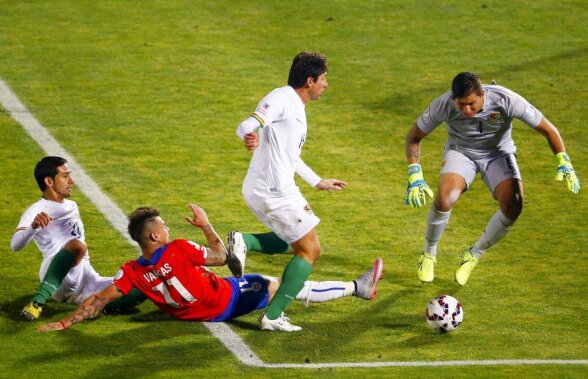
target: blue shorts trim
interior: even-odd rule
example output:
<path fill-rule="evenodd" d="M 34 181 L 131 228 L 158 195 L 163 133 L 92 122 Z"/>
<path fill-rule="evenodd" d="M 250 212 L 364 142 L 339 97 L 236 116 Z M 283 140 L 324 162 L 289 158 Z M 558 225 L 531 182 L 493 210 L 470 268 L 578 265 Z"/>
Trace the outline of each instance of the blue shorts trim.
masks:
<path fill-rule="evenodd" d="M 228 305 L 223 313 L 210 321 L 214 322 L 227 321 L 252 312 L 256 310 L 265 308 L 269 300 L 269 292 L 266 280 L 260 274 L 249 274 L 239 278 L 232 277 L 224 278 L 232 285 L 232 295 Z"/>

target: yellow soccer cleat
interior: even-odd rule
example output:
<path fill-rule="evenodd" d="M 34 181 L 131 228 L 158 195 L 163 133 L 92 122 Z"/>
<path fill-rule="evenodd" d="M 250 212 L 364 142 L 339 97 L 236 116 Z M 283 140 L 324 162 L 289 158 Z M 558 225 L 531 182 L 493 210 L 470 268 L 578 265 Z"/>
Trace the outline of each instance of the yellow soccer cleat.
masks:
<path fill-rule="evenodd" d="M 463 252 L 462 257 L 462 261 L 460 266 L 457 270 L 455 274 L 455 279 L 458 284 L 462 286 L 466 284 L 468 280 L 471 273 L 478 263 L 479 259 L 474 256 L 471 252 L 470 247 Z"/>
<path fill-rule="evenodd" d="M 431 283 L 434 279 L 434 268 L 437 262 L 435 256 L 433 256 L 429 253 L 423 252 L 421 255 L 417 272 L 419 280 L 424 283 Z"/>
<path fill-rule="evenodd" d="M 42 306 L 37 302 L 32 302 L 25 306 L 21 312 L 21 315 L 30 321 L 33 321 L 38 319 L 42 312 Z"/>

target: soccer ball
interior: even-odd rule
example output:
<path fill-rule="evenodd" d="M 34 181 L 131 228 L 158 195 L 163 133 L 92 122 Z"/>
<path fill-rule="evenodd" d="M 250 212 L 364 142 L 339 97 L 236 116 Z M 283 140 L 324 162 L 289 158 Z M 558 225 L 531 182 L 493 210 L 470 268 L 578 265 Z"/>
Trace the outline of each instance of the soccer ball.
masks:
<path fill-rule="evenodd" d="M 447 333 L 452 331 L 460 325 L 463 320 L 464 314 L 463 309 L 459 301 L 453 297 L 448 295 L 441 295 L 428 302 L 426 309 L 426 318 L 427 322 L 431 328 L 442 333 Z"/>

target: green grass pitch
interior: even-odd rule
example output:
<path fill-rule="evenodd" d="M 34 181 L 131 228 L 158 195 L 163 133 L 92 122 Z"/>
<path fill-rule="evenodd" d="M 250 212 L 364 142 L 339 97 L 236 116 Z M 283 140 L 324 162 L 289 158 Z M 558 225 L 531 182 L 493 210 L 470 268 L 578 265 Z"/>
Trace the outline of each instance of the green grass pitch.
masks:
<path fill-rule="evenodd" d="M 476 240 L 497 206 L 479 178 L 455 208 L 439 248 L 437 277 L 433 285 L 421 286 L 416 276 L 417 258 L 423 243 L 426 209 L 412 210 L 402 204 L 406 183 L 404 135 L 430 101 L 448 89 L 455 74 L 466 69 L 477 72 L 485 83 L 495 80 L 527 98 L 559 128 L 582 184 L 588 181 L 588 140 L 586 132 L 588 73 L 588 9 L 584 1 L 539 0 L 531 2 L 489 0 L 459 1 L 170 1 L 0 1 L 0 76 L 35 116 L 125 213 L 145 204 L 160 208 L 175 237 L 203 241 L 202 235 L 183 221 L 188 201 L 203 205 L 220 235 L 232 229 L 264 231 L 242 201 L 240 189 L 250 156 L 233 132 L 266 92 L 285 84 L 292 57 L 302 50 L 320 50 L 329 57 L 329 88 L 320 101 L 307 104 L 309 131 L 302 158 L 321 176 L 340 178 L 350 183 L 344 192 L 333 194 L 315 191 L 300 180 L 300 187 L 322 221 L 318 228 L 323 254 L 311 277 L 317 280 L 356 278 L 379 255 L 385 259 L 385 274 L 373 303 L 351 298 L 307 307 L 294 303 L 288 314 L 305 329 L 294 335 L 256 331 L 256 313 L 228 325 L 266 363 L 308 363 L 587 359 L 587 222 L 586 187 L 576 197 L 553 179 L 557 165 L 543 137 L 517 121 L 513 132 L 525 188 L 525 211 L 508 236 L 485 255 L 467 286 L 459 288 L 452 282 L 461 251 Z M 9 240 L 23 210 L 39 196 L 32 174 L 34 163 L 45 154 L 0 105 L 0 377 L 285 377 L 587 377 L 588 365 L 532 365 L 286 369 L 249 367 L 239 362 L 202 324 L 176 321 L 144 303 L 136 314 L 98 318 L 61 333 L 37 334 L 40 322 L 26 323 L 18 315 L 38 285 L 40 255 L 33 244 L 17 254 L 10 251 Z M 72 197 L 80 205 L 93 265 L 102 275 L 112 275 L 137 253 L 78 188 Z M 465 322 L 454 332 L 445 336 L 430 331 L 423 316 L 427 300 L 446 292 L 463 302 Z M 426 180 L 435 188 L 445 132 L 442 127 L 422 143 L 422 163 Z M 289 257 L 249 254 L 248 271 L 279 276 Z M 53 303 L 43 312 L 42 321 L 56 321 L 72 311 L 74 306 Z"/>

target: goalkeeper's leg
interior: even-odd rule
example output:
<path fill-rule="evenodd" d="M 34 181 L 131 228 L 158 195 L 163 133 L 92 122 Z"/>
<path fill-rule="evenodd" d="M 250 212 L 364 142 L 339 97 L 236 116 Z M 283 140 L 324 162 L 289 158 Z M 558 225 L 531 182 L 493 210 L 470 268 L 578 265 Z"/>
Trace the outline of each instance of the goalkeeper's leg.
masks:
<path fill-rule="evenodd" d="M 482 235 L 472 248 L 471 251 L 475 258 L 479 259 L 484 252 L 504 238 L 512 226 L 521 214 L 523 206 L 523 199 L 522 182 L 518 179 L 514 178 L 510 178 L 497 185 L 494 192 L 497 199 L 500 205 L 500 209 L 492 217 L 489 221 Z"/>

